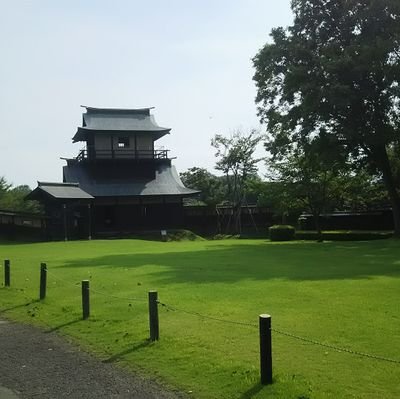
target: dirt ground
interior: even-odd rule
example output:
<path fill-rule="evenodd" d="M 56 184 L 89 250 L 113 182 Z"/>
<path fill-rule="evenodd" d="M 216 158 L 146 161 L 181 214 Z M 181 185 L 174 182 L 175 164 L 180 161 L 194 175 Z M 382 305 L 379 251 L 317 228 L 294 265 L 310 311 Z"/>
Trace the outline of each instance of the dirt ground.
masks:
<path fill-rule="evenodd" d="M 36 328 L 0 319 L 0 399 L 33 398 L 50 399 L 65 398 L 89 399 L 108 398 L 132 398 L 149 399 L 153 398 L 170 399 L 184 398 L 185 396 L 177 392 L 168 391 L 155 382 L 127 372 L 109 363 L 104 363 L 67 342 L 55 333 L 49 333 Z"/>

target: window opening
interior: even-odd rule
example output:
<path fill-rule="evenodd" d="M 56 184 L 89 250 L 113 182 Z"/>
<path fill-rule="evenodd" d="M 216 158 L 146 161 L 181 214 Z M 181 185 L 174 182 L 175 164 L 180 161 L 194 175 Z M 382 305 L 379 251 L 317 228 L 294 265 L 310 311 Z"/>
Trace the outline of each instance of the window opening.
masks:
<path fill-rule="evenodd" d="M 129 146 L 129 137 L 119 137 L 118 140 L 118 148 L 128 148 Z"/>

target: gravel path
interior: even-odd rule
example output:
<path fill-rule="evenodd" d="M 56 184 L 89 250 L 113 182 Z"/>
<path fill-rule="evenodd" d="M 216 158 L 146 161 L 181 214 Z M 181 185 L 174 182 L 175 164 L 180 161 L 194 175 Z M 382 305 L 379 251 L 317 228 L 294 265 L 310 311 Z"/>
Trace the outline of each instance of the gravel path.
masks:
<path fill-rule="evenodd" d="M 88 399 L 111 398 L 170 399 L 185 398 L 182 394 L 174 392 L 168 392 L 156 383 L 131 374 L 108 363 L 103 363 L 67 342 L 55 333 L 47 333 L 36 328 L 7 321 L 0 319 L 0 399 L 34 398 L 46 399 L 71 398 Z"/>

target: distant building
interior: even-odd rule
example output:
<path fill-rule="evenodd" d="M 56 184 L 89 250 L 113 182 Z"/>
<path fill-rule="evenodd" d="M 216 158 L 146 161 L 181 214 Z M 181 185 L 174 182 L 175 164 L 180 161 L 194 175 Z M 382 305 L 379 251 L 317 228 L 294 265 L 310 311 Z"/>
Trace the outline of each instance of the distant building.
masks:
<path fill-rule="evenodd" d="M 76 158 L 66 159 L 67 165 L 63 167 L 63 183 L 54 183 L 38 182 L 38 187 L 29 194 L 27 199 L 37 200 L 44 204 L 48 218 L 47 230 L 49 238 L 80 238 L 116 234 L 141 230 L 176 228 L 183 226 L 183 198 L 196 195 L 198 191 L 186 188 L 181 181 L 165 149 L 155 149 L 155 141 L 170 133 L 171 129 L 158 126 L 150 112 L 151 108 L 137 109 L 116 109 L 84 107 L 83 121 L 73 138 L 73 142 L 84 142 L 85 146 Z"/>

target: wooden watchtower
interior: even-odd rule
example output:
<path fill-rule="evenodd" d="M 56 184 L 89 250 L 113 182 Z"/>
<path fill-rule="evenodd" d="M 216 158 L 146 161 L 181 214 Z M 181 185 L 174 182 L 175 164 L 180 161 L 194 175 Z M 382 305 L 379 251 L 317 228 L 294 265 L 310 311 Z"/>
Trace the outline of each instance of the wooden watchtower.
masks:
<path fill-rule="evenodd" d="M 152 108 L 132 109 L 96 108 L 85 106 L 86 111 L 83 115 L 82 123 L 73 138 L 73 142 L 83 142 L 84 146 L 76 157 L 66 159 L 67 164 L 63 168 L 63 183 L 51 183 L 51 191 L 42 183 L 29 195 L 29 199 L 36 199 L 45 203 L 48 209 L 60 209 L 62 214 L 68 214 L 70 218 L 85 218 L 84 223 L 91 224 L 83 231 L 91 231 L 93 235 L 103 236 L 147 230 L 183 227 L 183 198 L 197 194 L 199 192 L 184 187 L 173 165 L 166 149 L 157 149 L 155 143 L 172 129 L 158 126 L 151 112 Z M 80 207 L 86 201 L 90 207 L 90 215 L 81 216 L 81 211 L 73 208 L 78 202 Z M 58 184 L 60 190 L 68 199 L 49 196 L 49 192 L 54 193 Z M 68 220 L 68 236 L 75 234 L 72 227 L 78 223 Z M 78 192 L 79 188 L 79 198 L 73 198 Z"/>

